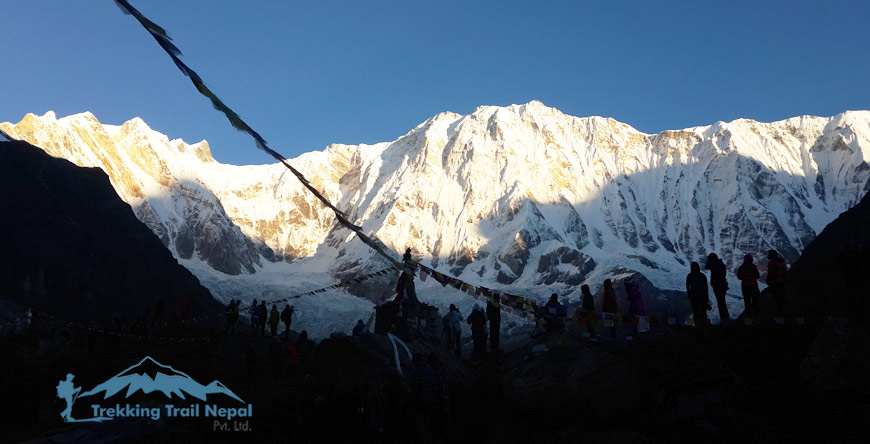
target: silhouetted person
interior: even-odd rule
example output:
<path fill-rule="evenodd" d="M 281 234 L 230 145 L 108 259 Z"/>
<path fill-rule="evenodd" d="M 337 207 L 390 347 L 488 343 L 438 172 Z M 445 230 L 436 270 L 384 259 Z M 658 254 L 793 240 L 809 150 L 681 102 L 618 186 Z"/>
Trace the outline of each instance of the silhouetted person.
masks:
<path fill-rule="evenodd" d="M 353 328 L 352 333 L 353 336 L 360 336 L 365 332 L 366 328 L 366 327 L 362 319 L 359 319 L 355 327 Z"/>
<path fill-rule="evenodd" d="M 57 392 L 57 396 L 65 401 L 67 405 L 65 409 L 60 414 L 64 422 L 75 422 L 75 419 L 71 415 L 73 405 L 75 401 L 82 389 L 81 387 L 74 387 L 73 379 L 75 375 L 71 374 L 67 374 L 65 380 L 60 381 L 56 388 Z"/>
<path fill-rule="evenodd" d="M 412 261 L 411 249 L 408 247 L 403 255 L 403 271 L 398 280 L 395 293 L 394 301 L 400 301 L 407 299 L 417 302 L 417 300 L 414 283 L 414 274 L 416 270 L 416 264 Z"/>
<path fill-rule="evenodd" d="M 686 290 L 691 304 L 695 325 L 706 325 L 708 321 L 706 312 L 710 306 L 709 297 L 708 282 L 706 276 L 702 273 L 698 262 L 692 262 L 690 266 L 690 272 L 686 278 Z"/>
<path fill-rule="evenodd" d="M 265 300 L 263 300 L 258 308 L 259 324 L 259 336 L 265 336 L 265 327 L 267 323 L 268 319 L 268 311 Z"/>
<path fill-rule="evenodd" d="M 633 319 L 632 325 L 634 334 L 638 334 L 638 325 L 639 319 L 636 318 L 640 316 L 645 316 L 645 306 L 638 284 L 631 279 L 624 280 L 624 285 L 626 293 L 626 297 L 629 302 L 629 308 L 628 313 Z"/>
<path fill-rule="evenodd" d="M 593 296 L 591 293 L 590 288 L 587 284 L 583 284 L 581 287 L 582 300 L 581 304 L 581 308 L 588 313 L 594 313 L 595 309 L 595 305 Z M 587 321 L 587 328 L 590 335 L 595 336 L 595 330 L 591 322 Z"/>
<path fill-rule="evenodd" d="M 287 341 L 289 338 L 290 329 L 292 321 L 292 317 L 294 313 L 294 307 L 288 304 L 281 313 L 281 319 L 285 326 L 284 337 Z"/>
<path fill-rule="evenodd" d="M 277 304 L 273 304 L 269 316 L 269 323 L 271 336 L 277 336 L 277 330 L 280 320 L 280 313 L 277 308 Z"/>
<path fill-rule="evenodd" d="M 567 311 L 561 303 L 559 303 L 557 294 L 553 293 L 544 308 L 545 328 L 547 332 L 562 331 L 564 330 L 564 323 L 563 318 L 567 315 Z"/>
<path fill-rule="evenodd" d="M 603 294 L 602 310 L 606 313 L 616 313 L 618 310 L 617 298 L 612 283 L 611 279 L 607 279 L 603 282 L 604 296 Z M 616 328 L 614 324 L 608 328 L 612 337 L 616 337 Z"/>
<path fill-rule="evenodd" d="M 768 260 L 767 283 L 771 290 L 773 299 L 777 306 L 778 311 L 781 313 L 786 309 L 787 302 L 785 292 L 785 279 L 787 270 L 785 260 L 774 250 L 769 250 L 768 255 Z"/>
<path fill-rule="evenodd" d="M 467 323 L 471 325 L 471 329 L 474 347 L 474 352 L 473 357 L 477 359 L 483 358 L 485 354 L 486 342 L 486 317 L 483 309 L 479 304 L 475 304 L 471 313 L 467 319 Z"/>
<path fill-rule="evenodd" d="M 499 302 L 498 298 L 493 297 L 493 299 L 487 303 L 486 310 L 486 317 L 489 323 L 490 343 L 490 349 L 491 353 L 498 353 L 500 345 L 500 331 L 501 311 L 499 307 Z"/>
<path fill-rule="evenodd" d="M 250 311 L 251 335 L 256 336 L 260 327 L 260 312 L 259 305 L 257 299 L 254 299 Z"/>
<path fill-rule="evenodd" d="M 310 365 L 314 357 L 314 342 L 308 339 L 308 335 L 306 330 L 303 330 L 295 341 L 291 345 L 289 350 L 290 354 L 288 358 L 291 367 L 295 369 L 295 373 L 302 375 L 306 375 Z"/>
<path fill-rule="evenodd" d="M 737 269 L 736 276 L 741 282 L 741 288 L 745 306 L 744 316 L 752 316 L 754 312 L 758 310 L 758 300 L 760 296 L 758 281 L 760 274 L 756 266 L 753 262 L 753 256 L 746 254 L 742 265 Z"/>
<path fill-rule="evenodd" d="M 452 342 L 454 346 L 455 354 L 457 357 L 461 357 L 461 322 L 463 318 L 457 307 L 453 304 L 451 304 L 447 315 L 448 323 L 449 324 L 452 336 Z"/>
<path fill-rule="evenodd" d="M 727 309 L 726 294 L 728 287 L 726 275 L 727 273 L 726 266 L 722 260 L 714 253 L 710 253 L 707 258 L 705 265 L 705 269 L 710 270 L 711 274 L 710 279 L 710 283 L 717 301 L 717 306 L 720 318 L 720 323 L 727 324 L 730 320 L 730 316 Z"/>

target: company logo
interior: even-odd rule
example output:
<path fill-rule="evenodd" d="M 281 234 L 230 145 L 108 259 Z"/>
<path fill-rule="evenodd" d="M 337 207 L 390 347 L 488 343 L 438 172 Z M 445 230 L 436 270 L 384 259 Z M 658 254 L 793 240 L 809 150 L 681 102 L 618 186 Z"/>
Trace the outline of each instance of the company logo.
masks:
<path fill-rule="evenodd" d="M 230 420 L 236 418 L 249 418 L 252 414 L 252 404 L 240 407 L 235 402 L 245 404 L 243 400 L 220 382 L 216 380 L 206 385 L 201 384 L 185 373 L 158 362 L 147 356 L 140 361 L 90 390 L 83 392 L 81 387 L 75 387 L 73 374 L 67 374 L 65 379 L 60 381 L 57 387 L 57 396 L 67 402 L 66 408 L 60 414 L 65 422 L 100 422 L 123 417 L 148 417 L 156 421 L 164 414 L 168 417 L 209 417 Z M 160 399 L 179 400 L 172 404 L 165 404 L 161 407 L 145 406 L 129 403 L 130 397 L 144 397 L 150 402 L 155 395 Z M 73 408 L 76 402 L 86 398 L 90 399 L 89 406 L 93 414 L 90 418 L 78 419 L 73 417 Z M 234 407 L 225 407 L 208 402 L 209 395 L 222 395 L 234 400 Z M 113 405 L 104 406 L 100 401 L 105 401 L 115 397 L 119 401 Z"/>

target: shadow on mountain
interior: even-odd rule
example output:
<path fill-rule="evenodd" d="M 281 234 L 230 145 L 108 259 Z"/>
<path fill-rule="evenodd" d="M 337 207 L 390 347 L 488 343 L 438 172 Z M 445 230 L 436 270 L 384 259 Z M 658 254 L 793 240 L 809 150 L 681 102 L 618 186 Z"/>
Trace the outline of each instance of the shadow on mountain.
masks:
<path fill-rule="evenodd" d="M 181 180 L 170 187 L 167 195 L 147 198 L 143 200 L 133 208 L 138 218 L 156 234 L 165 247 L 173 251 L 182 259 L 199 258 L 215 270 L 230 275 L 256 272 L 255 266 L 261 266 L 260 256 L 269 261 L 274 262 L 281 259 L 261 241 L 248 238 L 226 213 L 220 200 L 208 188 L 197 182 L 188 180 Z M 181 218 L 176 225 L 167 227 L 152 206 L 158 200 L 161 207 L 174 208 Z"/>
<path fill-rule="evenodd" d="M 151 231 L 135 217 L 129 205 L 120 200 L 103 172 L 96 168 L 80 168 L 63 159 L 55 158 L 24 142 L 14 141 L 0 144 L 0 185 L 6 191 L 0 197 L 0 205 L 4 210 L 4 216 L 0 221 L 0 269 L 0 288 L 2 299 L 13 303 L 21 309 L 32 308 L 70 320 L 102 325 L 117 317 L 125 323 L 132 321 L 134 314 L 156 305 L 162 300 L 168 314 L 171 310 L 180 314 L 183 299 L 190 298 L 192 313 L 215 314 L 222 308 L 191 273 L 179 264 Z"/>

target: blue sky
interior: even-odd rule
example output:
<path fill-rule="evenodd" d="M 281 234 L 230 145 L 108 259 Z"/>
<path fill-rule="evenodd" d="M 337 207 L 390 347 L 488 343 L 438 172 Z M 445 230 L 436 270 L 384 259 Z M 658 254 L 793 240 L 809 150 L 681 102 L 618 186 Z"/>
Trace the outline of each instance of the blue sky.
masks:
<path fill-rule="evenodd" d="M 466 114 L 481 105 L 508 105 L 537 99 L 570 115 L 607 115 L 649 133 L 744 117 L 768 121 L 806 114 L 830 116 L 848 109 L 870 109 L 870 1 L 669 2 L 665 1 L 318 1 L 130 0 L 135 7 L 171 33 L 189 65 L 276 150 L 291 158 L 334 142 L 352 144 L 391 141 L 433 115 L 446 110 Z M 118 124 L 138 115 L 159 132 L 191 142 L 207 139 L 217 160 L 229 164 L 271 163 L 246 135 L 236 132 L 193 87 L 132 17 L 123 15 L 113 1 L 32 0 L 5 3 L 0 26 L 0 121 L 17 122 L 26 113 L 53 110 L 60 116 L 91 110 L 103 123 Z"/>

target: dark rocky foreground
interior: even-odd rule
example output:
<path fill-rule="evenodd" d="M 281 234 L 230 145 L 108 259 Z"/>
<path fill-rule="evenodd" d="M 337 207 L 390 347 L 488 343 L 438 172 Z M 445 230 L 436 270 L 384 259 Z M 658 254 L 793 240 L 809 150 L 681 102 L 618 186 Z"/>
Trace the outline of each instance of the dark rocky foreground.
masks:
<path fill-rule="evenodd" d="M 4 441 L 57 442 L 428 442 L 526 443 L 531 442 L 807 442 L 811 437 L 830 442 L 860 442 L 870 423 L 870 386 L 866 379 L 870 365 L 870 335 L 867 325 L 841 318 L 822 319 L 803 326 L 657 327 L 632 341 L 587 342 L 575 334 L 555 333 L 538 337 L 520 350 L 472 362 L 457 361 L 439 345 L 415 339 L 407 342 L 412 351 L 438 354 L 449 376 L 450 416 L 436 417 L 427 432 L 414 412 L 404 384 L 395 367 L 393 347 L 383 334 L 325 339 L 319 344 L 307 378 L 288 369 L 283 358 L 274 367 L 269 357 L 269 339 L 217 334 L 204 344 L 123 338 L 83 343 L 74 330 L 36 328 L 31 333 L 0 338 L 0 353 L 4 358 L 0 382 Z M 55 396 L 55 387 L 68 371 L 76 375 L 76 384 L 90 388 L 148 355 L 205 383 L 217 379 L 255 408 L 248 432 L 215 432 L 210 418 L 115 420 L 100 424 L 63 424 L 59 415 L 65 404 Z M 208 331 L 180 329 L 173 335 L 203 336 Z M 257 361 L 252 365 L 245 357 L 249 344 L 253 344 Z M 400 359 L 407 374 L 410 364 L 400 348 Z M 532 353 L 532 346 L 546 344 L 549 351 Z"/>
<path fill-rule="evenodd" d="M 19 316 L 26 308 L 34 308 L 69 319 L 99 325 L 109 323 L 115 316 L 127 324 L 139 313 L 163 300 L 166 315 L 174 311 L 179 318 L 183 299 L 189 297 L 193 311 L 201 314 L 221 312 L 222 307 L 188 270 L 179 265 L 153 232 L 136 218 L 130 206 L 118 197 L 104 172 L 97 168 L 81 168 L 63 159 L 55 158 L 24 142 L 0 142 L 0 267 L 0 321 Z"/>

